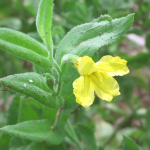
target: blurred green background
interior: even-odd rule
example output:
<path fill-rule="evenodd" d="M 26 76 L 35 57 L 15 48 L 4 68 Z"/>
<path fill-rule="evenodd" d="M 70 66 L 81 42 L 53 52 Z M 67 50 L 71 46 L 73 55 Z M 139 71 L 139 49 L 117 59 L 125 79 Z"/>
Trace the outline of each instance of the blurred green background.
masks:
<path fill-rule="evenodd" d="M 133 25 L 124 36 L 123 36 L 117 41 L 107 46 L 101 47 L 95 55 L 95 59 L 97 62 L 97 57 L 100 58 L 105 55 L 119 56 L 127 60 L 130 71 L 128 75 L 121 77 L 116 77 L 116 79 L 119 83 L 120 87 L 121 95 L 114 98 L 112 102 L 108 103 L 104 101 L 100 101 L 98 97 L 92 106 L 87 109 L 82 108 L 73 112 L 70 117 L 74 125 L 79 122 L 85 124 L 94 131 L 96 139 L 98 145 L 106 145 L 106 150 L 118 150 L 121 148 L 123 140 L 123 135 L 130 136 L 139 146 L 141 150 L 150 150 L 150 75 L 150 0 L 54 0 L 53 24 L 52 29 L 54 48 L 55 51 L 58 44 L 68 31 L 74 27 L 81 24 L 92 21 L 93 19 L 97 18 L 101 15 L 106 14 L 110 15 L 113 19 L 125 16 L 131 13 L 135 13 L 135 17 Z M 42 43 L 42 41 L 37 32 L 35 22 L 38 6 L 40 0 L 0 0 L 0 27 L 5 27 L 20 31 L 25 33 Z M 13 74 L 33 71 L 32 63 L 14 56 L 4 51 L 0 50 L 0 78 Z M 7 111 L 15 93 L 8 91 L 0 91 L 0 128 L 7 124 Z M 70 141 L 66 139 L 68 150 L 75 150 L 76 148 Z"/>

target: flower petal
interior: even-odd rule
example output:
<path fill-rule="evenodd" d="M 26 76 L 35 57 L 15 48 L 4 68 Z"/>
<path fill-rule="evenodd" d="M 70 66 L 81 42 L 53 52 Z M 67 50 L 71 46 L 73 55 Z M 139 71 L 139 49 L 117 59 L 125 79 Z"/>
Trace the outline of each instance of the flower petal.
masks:
<path fill-rule="evenodd" d="M 96 64 L 99 69 L 100 72 L 105 72 L 111 76 L 118 76 L 116 75 L 122 76 L 130 72 L 129 71 L 129 70 L 127 66 L 126 65 L 127 61 L 123 59 L 121 59 L 118 55 L 117 57 L 113 57 L 109 55 L 102 57 Z"/>
<path fill-rule="evenodd" d="M 94 72 L 98 71 L 98 69 L 95 63 L 92 59 L 92 58 L 89 57 L 89 56 L 85 56 L 83 57 L 79 57 L 75 63 L 74 64 L 81 76 L 82 75 L 89 75 L 93 73 Z"/>
<path fill-rule="evenodd" d="M 73 92 L 76 98 L 76 102 L 80 104 L 81 105 L 86 108 L 90 106 L 90 104 L 91 106 L 94 100 L 94 86 L 89 76 L 81 76 L 73 82 L 73 88 L 74 88 Z"/>
<path fill-rule="evenodd" d="M 114 78 L 110 76 L 106 73 L 102 72 L 95 72 L 97 73 L 92 73 L 94 74 L 90 75 L 90 77 L 92 80 L 94 84 L 95 91 L 98 97 L 102 99 L 102 100 L 111 101 L 114 96 L 120 95 L 119 88 L 119 86 L 117 82 Z"/>

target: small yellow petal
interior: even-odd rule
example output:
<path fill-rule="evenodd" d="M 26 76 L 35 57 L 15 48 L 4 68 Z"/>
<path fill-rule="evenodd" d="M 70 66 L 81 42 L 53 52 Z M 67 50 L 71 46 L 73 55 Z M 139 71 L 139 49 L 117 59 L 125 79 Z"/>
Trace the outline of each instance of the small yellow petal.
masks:
<path fill-rule="evenodd" d="M 102 57 L 99 62 L 96 63 L 97 67 L 98 67 L 100 72 L 105 72 L 111 76 L 118 76 L 116 75 L 122 76 L 130 72 L 129 71 L 129 70 L 127 66 L 126 65 L 127 61 L 123 59 L 121 59 L 118 55 L 117 57 L 113 57 L 109 55 Z"/>
<path fill-rule="evenodd" d="M 73 92 L 76 98 L 76 102 L 80 104 L 81 105 L 86 108 L 90 106 L 90 104 L 91 106 L 94 100 L 94 86 L 89 76 L 81 76 L 73 82 Z"/>
<path fill-rule="evenodd" d="M 98 71 L 98 69 L 95 63 L 92 59 L 92 58 L 89 57 L 89 56 L 85 56 L 83 57 L 79 57 L 75 63 L 74 64 L 78 71 L 80 75 L 89 75 L 93 73 L 94 72 Z"/>
<path fill-rule="evenodd" d="M 119 88 L 119 86 L 117 82 L 114 78 L 110 76 L 106 73 L 101 72 L 98 72 L 91 74 L 90 77 L 92 80 L 94 84 L 95 91 L 96 93 L 102 100 L 111 101 L 114 96 L 120 95 Z"/>

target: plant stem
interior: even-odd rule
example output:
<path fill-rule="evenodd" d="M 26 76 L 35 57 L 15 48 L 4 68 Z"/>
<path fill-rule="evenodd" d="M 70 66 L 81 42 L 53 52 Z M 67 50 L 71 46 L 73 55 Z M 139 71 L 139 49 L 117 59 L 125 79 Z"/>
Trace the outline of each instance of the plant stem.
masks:
<path fill-rule="evenodd" d="M 56 59 L 51 58 L 53 59 L 53 64 L 56 69 L 58 73 L 59 78 L 58 81 L 58 85 L 57 89 L 56 94 L 60 99 L 61 97 L 59 95 L 61 88 L 61 80 L 60 82 L 61 76 L 61 70 L 59 66 L 55 60 Z M 52 128 L 54 130 L 57 128 L 61 117 L 62 112 L 64 105 L 59 107 L 57 112 L 56 117 L 54 124 L 54 126 L 50 128 Z"/>
<path fill-rule="evenodd" d="M 57 83 L 58 81 L 58 85 L 57 89 L 56 94 L 59 95 L 61 88 L 61 80 L 60 82 L 61 78 L 61 70 L 56 61 L 55 60 L 54 58 L 53 60 L 53 64 L 56 69 L 58 73 L 58 77 L 59 76 Z"/>
<path fill-rule="evenodd" d="M 57 71 L 60 77 L 61 73 L 61 70 L 59 66 L 53 57 L 53 64 Z"/>
<path fill-rule="evenodd" d="M 63 106 L 60 106 L 57 112 L 54 124 L 53 129 L 54 130 L 57 128 L 59 123 L 62 112 L 63 108 Z"/>
<path fill-rule="evenodd" d="M 59 77 L 58 81 L 58 85 L 57 89 L 56 94 L 59 95 L 61 89 L 61 85 L 62 85 Z"/>

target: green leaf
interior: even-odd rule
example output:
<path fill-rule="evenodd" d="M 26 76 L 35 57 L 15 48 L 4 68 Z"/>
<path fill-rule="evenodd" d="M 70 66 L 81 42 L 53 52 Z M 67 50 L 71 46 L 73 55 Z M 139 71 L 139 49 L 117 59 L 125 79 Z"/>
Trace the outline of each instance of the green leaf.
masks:
<path fill-rule="evenodd" d="M 65 150 L 64 146 L 62 144 L 53 146 L 48 146 L 44 143 L 32 143 L 28 145 L 25 150 Z"/>
<path fill-rule="evenodd" d="M 61 79 L 62 83 L 66 83 L 65 84 L 76 79 L 79 75 L 79 74 L 76 68 L 75 69 L 75 65 L 74 67 L 71 63 L 62 63 L 61 69 L 63 69 L 61 76 Z"/>
<path fill-rule="evenodd" d="M 51 33 L 52 35 L 51 31 L 52 19 L 53 1 L 54 0 L 41 0 L 41 2 L 40 2 L 37 16 L 36 21 L 37 28 L 39 33 L 45 44 L 50 52 L 51 56 L 50 57 L 51 59 L 52 55 L 53 45 L 51 37 L 52 36 Z"/>
<path fill-rule="evenodd" d="M 72 81 L 71 81 L 67 83 L 64 83 L 62 86 L 61 93 L 60 94 L 62 98 L 63 96 L 64 100 L 64 107 L 63 111 L 66 113 L 69 113 L 75 110 L 76 108 L 77 110 L 77 106 L 78 104 L 76 102 L 75 97 L 73 93 Z"/>
<path fill-rule="evenodd" d="M 62 66 L 64 63 L 73 63 L 71 64 L 75 63 L 75 59 L 76 61 L 78 57 L 77 55 L 67 54 L 63 56 L 62 60 L 61 64 L 62 62 Z"/>
<path fill-rule="evenodd" d="M 51 66 L 51 62 L 48 58 L 48 52 L 45 47 L 32 38 L 20 32 L 9 29 L 4 28 L 0 28 L 0 48 L 19 57 L 23 58 L 32 62 L 44 68 L 48 68 Z"/>
<path fill-rule="evenodd" d="M 67 150 L 63 144 L 59 144 L 61 145 L 52 146 L 48 147 L 48 150 Z"/>
<path fill-rule="evenodd" d="M 22 122 L 32 120 L 38 120 L 42 119 L 42 114 L 43 106 L 39 103 L 31 98 L 21 97 L 19 110 L 18 121 L 18 122 Z"/>
<path fill-rule="evenodd" d="M 35 72 L 42 75 L 43 74 L 48 73 L 53 74 L 53 70 L 51 66 L 51 68 L 42 68 L 39 66 L 35 64 L 33 64 L 33 66 L 34 72 Z"/>
<path fill-rule="evenodd" d="M 19 150 L 24 150 L 27 145 L 29 143 L 26 143 L 22 140 L 24 139 L 18 138 L 20 137 L 13 136 L 10 141 L 10 144 L 9 145 L 10 149 L 8 150 L 17 150 L 15 149 Z M 24 149 L 23 149 L 23 148 L 24 148 Z"/>
<path fill-rule="evenodd" d="M 105 45 L 107 45 L 113 42 L 114 42 L 122 36 L 129 28 L 132 25 L 133 21 L 134 14 L 131 14 L 127 16 L 109 21 L 108 20 L 99 22 L 92 22 L 84 24 L 77 26 L 70 31 L 63 39 L 58 46 L 58 48 L 55 55 L 56 60 L 60 65 L 62 57 L 66 54 L 72 54 L 80 56 L 82 56 L 86 55 L 91 56 L 101 47 Z"/>
<path fill-rule="evenodd" d="M 86 149 L 89 150 L 96 150 L 97 149 L 96 142 L 94 135 L 94 132 L 89 128 L 82 124 L 78 124 L 77 127 L 77 131 L 81 137 L 83 141 L 84 141 L 86 145 Z"/>
<path fill-rule="evenodd" d="M 10 136 L 6 134 L 2 134 L 2 136 L 0 138 L 0 149 L 3 150 L 8 150 L 9 148 L 9 144 L 11 136 L 10 138 Z"/>
<path fill-rule="evenodd" d="M 27 96 L 29 96 L 33 98 L 43 105 L 44 105 L 50 108 L 56 109 L 61 106 L 63 105 L 63 101 L 59 98 L 57 96 L 53 96 L 50 89 L 48 87 L 46 83 L 44 78 L 38 74 L 34 73 L 26 73 L 22 74 L 18 74 L 9 76 L 5 78 L 1 78 L 0 81 L 1 84 L 5 85 L 5 89 L 2 90 L 8 89 L 9 91 L 10 89 L 16 92 L 23 94 Z"/>
<path fill-rule="evenodd" d="M 0 131 L 2 131 L 11 135 L 14 135 L 20 137 L 24 139 L 30 140 L 34 142 L 42 142 L 44 141 L 50 143 L 48 144 L 53 144 L 57 145 L 61 143 L 64 139 L 65 136 L 64 127 L 67 117 L 68 116 L 62 116 L 58 126 L 57 130 L 52 130 L 51 127 L 52 126 L 54 125 L 54 122 L 50 120 L 42 119 L 44 120 L 38 120 L 28 121 L 16 124 L 17 125 L 12 125 L 6 126 L 2 128 L 0 128 Z"/>
<path fill-rule="evenodd" d="M 9 106 L 7 119 L 7 123 L 8 125 L 12 125 L 18 123 L 18 113 L 20 102 L 20 96 L 22 95 L 18 94 L 16 95 L 15 96 L 11 102 Z"/>
<path fill-rule="evenodd" d="M 31 98 L 21 97 L 19 110 L 18 113 L 19 111 L 18 119 L 19 117 L 18 121 L 21 122 L 32 120 L 48 119 L 50 118 L 52 122 L 53 121 L 54 122 L 56 117 L 57 111 L 57 110 L 50 109 L 47 107 L 43 106 L 39 103 L 33 99 Z M 62 115 L 68 116 L 67 115 L 67 114 L 62 113 Z"/>
<path fill-rule="evenodd" d="M 46 150 L 45 145 L 44 143 L 33 143 L 29 144 L 26 148 L 26 150 Z"/>
<path fill-rule="evenodd" d="M 71 140 L 77 144 L 78 148 L 80 148 L 82 150 L 83 149 L 81 144 L 74 130 L 74 129 L 69 120 L 67 120 L 67 123 L 65 129 L 67 135 Z"/>
<path fill-rule="evenodd" d="M 139 150 L 138 146 L 131 138 L 124 136 L 125 143 L 124 144 L 122 150 Z"/>

